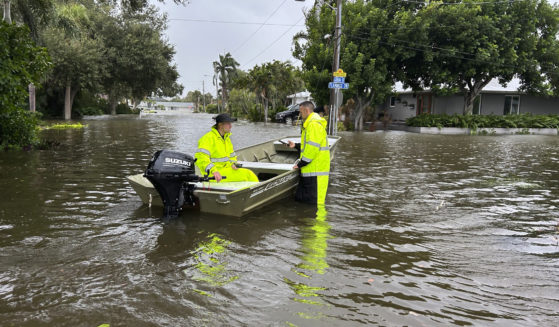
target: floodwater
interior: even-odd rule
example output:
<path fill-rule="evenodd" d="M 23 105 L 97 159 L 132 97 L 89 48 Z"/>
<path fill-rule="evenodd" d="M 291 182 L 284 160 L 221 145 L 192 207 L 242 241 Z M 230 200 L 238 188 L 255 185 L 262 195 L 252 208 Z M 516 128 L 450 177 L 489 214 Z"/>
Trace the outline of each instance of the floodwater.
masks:
<path fill-rule="evenodd" d="M 155 326 L 557 326 L 559 314 L 559 136 L 432 136 L 399 132 L 343 133 L 335 157 L 325 213 L 287 199 L 240 219 L 193 213 L 168 223 L 161 222 L 162 209 L 144 207 L 124 177 L 142 171 L 155 150 L 170 148 L 193 154 L 197 140 L 211 125 L 209 114 L 89 119 L 84 130 L 49 131 L 48 137 L 60 140 L 62 145 L 53 150 L 0 153 L 0 326 L 9 326 Z M 296 133 L 297 128 L 274 124 L 265 125 L 240 122 L 234 126 L 234 142 L 237 148 Z"/>

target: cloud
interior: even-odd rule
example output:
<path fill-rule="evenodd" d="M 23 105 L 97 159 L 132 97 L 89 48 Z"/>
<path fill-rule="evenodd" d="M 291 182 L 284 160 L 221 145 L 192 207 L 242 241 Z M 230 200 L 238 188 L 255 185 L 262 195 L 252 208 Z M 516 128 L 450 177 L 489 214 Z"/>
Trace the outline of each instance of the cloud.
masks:
<path fill-rule="evenodd" d="M 274 60 L 289 60 L 296 65 L 300 65 L 299 61 L 293 58 L 291 53 L 293 35 L 305 28 L 301 26 L 295 26 L 289 29 L 292 24 L 304 25 L 303 10 L 313 5 L 314 1 L 298 2 L 294 0 L 192 0 L 186 6 L 176 5 L 170 1 L 155 4 L 163 11 L 167 13 L 170 20 L 167 35 L 176 50 L 175 61 L 181 76 L 179 80 L 185 87 L 185 92 L 197 89 L 202 90 L 202 80 L 205 80 L 205 91 L 215 94 L 215 88 L 212 84 L 213 69 L 212 64 L 220 55 L 230 51 L 234 58 L 240 63 L 243 70 L 247 70 L 258 64 Z M 267 23 L 281 25 L 264 25 L 255 35 L 254 33 L 261 25 L 245 23 L 263 23 L 276 9 L 277 10 Z M 246 24 L 235 24 L 221 23 L 217 21 L 236 22 L 242 22 Z M 271 45 L 282 33 L 286 33 L 275 44 Z M 253 57 L 262 52 L 257 58 Z"/>

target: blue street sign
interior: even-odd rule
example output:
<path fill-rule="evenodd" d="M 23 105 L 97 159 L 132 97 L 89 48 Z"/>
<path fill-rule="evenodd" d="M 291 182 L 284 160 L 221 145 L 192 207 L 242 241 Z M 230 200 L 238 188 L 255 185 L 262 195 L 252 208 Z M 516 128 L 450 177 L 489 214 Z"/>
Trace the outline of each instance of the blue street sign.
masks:
<path fill-rule="evenodd" d="M 345 77 L 334 77 L 333 80 L 334 83 L 344 83 L 345 81 Z"/>
<path fill-rule="evenodd" d="M 349 83 L 339 83 L 329 82 L 328 87 L 328 88 L 335 89 L 348 89 L 349 87 Z"/>

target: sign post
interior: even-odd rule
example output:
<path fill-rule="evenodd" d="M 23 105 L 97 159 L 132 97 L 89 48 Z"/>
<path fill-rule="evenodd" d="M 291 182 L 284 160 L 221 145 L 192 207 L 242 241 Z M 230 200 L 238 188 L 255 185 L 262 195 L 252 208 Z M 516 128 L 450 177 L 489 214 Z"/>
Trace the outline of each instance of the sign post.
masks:
<path fill-rule="evenodd" d="M 330 89 L 334 89 L 335 95 L 335 99 L 329 114 L 328 134 L 333 136 L 337 136 L 338 113 L 341 102 L 340 99 L 340 89 L 349 89 L 349 83 L 345 83 L 345 78 L 347 74 L 341 69 L 339 69 L 333 73 L 333 81 L 329 82 L 328 86 Z"/>

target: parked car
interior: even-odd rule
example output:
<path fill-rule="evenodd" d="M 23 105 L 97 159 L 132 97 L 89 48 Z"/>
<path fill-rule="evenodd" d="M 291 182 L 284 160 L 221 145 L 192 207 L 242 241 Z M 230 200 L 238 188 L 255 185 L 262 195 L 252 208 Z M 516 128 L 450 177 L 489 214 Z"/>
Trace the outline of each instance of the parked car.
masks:
<path fill-rule="evenodd" d="M 277 113 L 275 117 L 275 121 L 277 122 L 289 124 L 293 124 L 293 122 L 297 120 L 299 116 L 299 104 L 295 104 L 288 107 L 288 110 Z"/>

